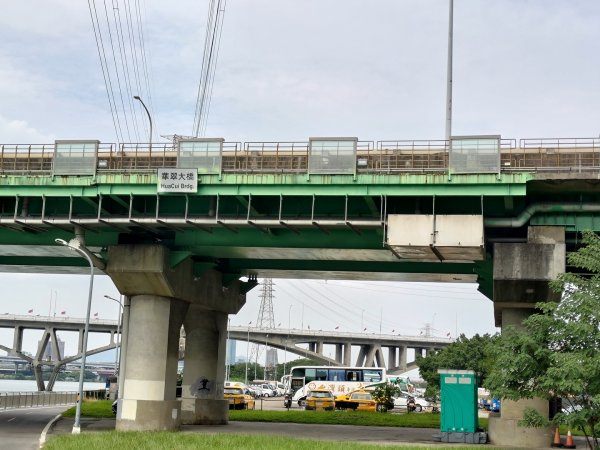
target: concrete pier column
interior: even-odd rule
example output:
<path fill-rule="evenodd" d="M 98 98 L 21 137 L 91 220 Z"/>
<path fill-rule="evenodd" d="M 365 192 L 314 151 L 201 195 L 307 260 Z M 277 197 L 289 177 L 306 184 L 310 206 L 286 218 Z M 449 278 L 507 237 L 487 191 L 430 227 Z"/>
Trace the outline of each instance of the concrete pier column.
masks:
<path fill-rule="evenodd" d="M 127 345 L 127 363 L 125 372 L 120 375 L 124 377 L 122 397 L 119 401 L 116 429 L 122 431 L 144 431 L 177 430 L 181 422 L 181 405 L 175 395 L 177 379 L 178 344 L 179 332 L 188 304 L 174 299 L 151 295 L 138 295 L 131 298 L 131 317 L 129 325 L 129 337 Z"/>
<path fill-rule="evenodd" d="M 550 290 L 548 283 L 560 273 L 565 271 L 565 261 L 566 253 L 563 227 L 545 227 L 529 227 L 528 232 L 528 242 L 515 244 L 499 243 L 494 245 L 494 309 L 496 326 L 501 326 L 503 331 L 510 326 L 522 328 L 522 321 L 534 312 L 535 303 L 542 301 L 560 301 L 560 295 Z M 491 415 L 489 419 L 489 436 L 491 444 L 515 447 L 540 448 L 549 446 L 552 441 L 551 428 L 527 428 L 518 426 L 518 421 L 522 419 L 524 408 L 531 407 L 547 417 L 549 413 L 549 404 L 547 400 L 535 398 L 516 401 L 503 400 L 500 415 Z"/>
<path fill-rule="evenodd" d="M 257 284 L 255 279 L 244 282 L 235 279 L 227 286 L 223 285 L 222 274 L 211 270 L 199 276 L 195 273 L 193 260 L 174 257 L 166 246 L 151 244 L 130 244 L 109 247 L 106 271 L 122 294 L 130 297 L 128 332 L 122 366 L 123 388 L 119 401 L 116 429 L 123 430 L 156 431 L 177 429 L 182 421 L 182 403 L 175 398 L 180 329 L 190 306 L 192 311 L 189 321 L 198 321 L 197 325 L 188 325 L 192 334 L 191 356 L 186 358 L 187 381 L 189 395 L 194 394 L 198 400 L 204 395 L 203 380 L 207 378 L 206 387 L 212 382 L 213 386 L 208 400 L 214 405 L 223 405 L 222 388 L 225 365 L 225 347 L 227 314 L 236 314 L 245 302 L 245 293 Z M 196 408 L 198 402 L 185 402 L 187 416 L 205 417 L 197 423 L 223 423 L 223 406 Z"/>
<path fill-rule="evenodd" d="M 344 348 L 343 344 L 335 344 L 335 361 L 341 364 L 343 363 L 343 352 Z"/>
<path fill-rule="evenodd" d="M 346 343 L 342 345 L 344 346 L 343 356 L 343 363 L 346 367 L 351 365 L 351 347 L 352 349 L 351 343 Z"/>
<path fill-rule="evenodd" d="M 308 345 L 308 350 L 312 352 L 316 352 L 317 343 L 315 342 L 309 342 Z"/>
<path fill-rule="evenodd" d="M 398 347 L 398 366 L 401 371 L 406 371 L 407 369 L 407 347 L 405 346 L 402 346 Z"/>
<path fill-rule="evenodd" d="M 397 363 L 397 348 L 391 345 L 388 349 L 388 363 L 387 365 L 388 369 L 392 369 L 396 367 Z"/>
<path fill-rule="evenodd" d="M 319 355 L 323 355 L 323 341 L 319 341 L 315 343 L 315 350 Z"/>
<path fill-rule="evenodd" d="M 184 324 L 186 335 L 186 342 L 182 390 L 182 424 L 204 424 L 208 425 L 223 424 L 228 423 L 228 401 L 223 398 L 223 390 L 225 381 L 227 322 L 228 315 L 222 312 L 208 311 L 196 304 L 192 304 L 189 309 Z"/>

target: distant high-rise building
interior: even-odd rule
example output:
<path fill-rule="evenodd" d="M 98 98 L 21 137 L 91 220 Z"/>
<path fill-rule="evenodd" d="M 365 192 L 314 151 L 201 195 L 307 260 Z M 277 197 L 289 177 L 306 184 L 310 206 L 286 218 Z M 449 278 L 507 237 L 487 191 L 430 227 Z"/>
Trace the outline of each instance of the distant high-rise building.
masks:
<path fill-rule="evenodd" d="M 236 345 L 237 341 L 236 340 L 228 339 L 227 342 L 227 349 L 226 364 L 231 365 L 235 364 L 236 362 Z"/>
<path fill-rule="evenodd" d="M 49 340 L 46 347 L 44 353 L 43 351 L 42 359 L 45 360 L 54 360 L 58 359 L 58 356 L 53 354 L 53 349 L 51 341 Z M 58 345 L 58 349 L 61 357 L 64 357 L 64 354 L 65 342 L 61 340 L 61 339 L 57 337 Z M 42 345 L 40 340 L 38 345 Z"/>

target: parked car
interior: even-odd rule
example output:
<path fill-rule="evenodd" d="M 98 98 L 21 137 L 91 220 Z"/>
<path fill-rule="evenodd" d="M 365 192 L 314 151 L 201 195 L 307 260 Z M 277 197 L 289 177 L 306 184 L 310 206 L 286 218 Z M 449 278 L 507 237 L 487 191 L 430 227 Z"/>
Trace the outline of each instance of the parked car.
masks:
<path fill-rule="evenodd" d="M 277 396 L 277 391 L 275 386 L 270 384 L 268 384 L 264 383 L 260 385 L 264 392 L 268 393 L 267 397 L 273 397 Z"/>
<path fill-rule="evenodd" d="M 255 400 L 254 398 L 247 389 L 236 387 L 224 387 L 224 398 L 229 401 L 229 409 L 255 409 Z"/>
<path fill-rule="evenodd" d="M 347 409 L 367 411 L 377 411 L 377 402 L 372 397 L 372 391 L 363 389 L 358 389 L 347 394 L 343 394 L 336 397 L 335 404 L 337 409 Z"/>
<path fill-rule="evenodd" d="M 313 390 L 308 392 L 305 402 L 305 410 L 317 410 L 321 409 L 326 410 L 335 410 L 335 398 L 333 394 L 330 390 Z"/>

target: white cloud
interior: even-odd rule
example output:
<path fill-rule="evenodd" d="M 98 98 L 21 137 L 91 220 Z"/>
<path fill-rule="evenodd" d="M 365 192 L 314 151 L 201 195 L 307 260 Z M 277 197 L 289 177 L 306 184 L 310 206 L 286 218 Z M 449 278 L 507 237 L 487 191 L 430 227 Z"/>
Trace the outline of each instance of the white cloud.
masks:
<path fill-rule="evenodd" d="M 0 116 L 0 136 L 2 136 L 2 143 L 21 144 L 29 144 L 52 143 L 56 138 L 52 135 L 47 135 L 42 133 L 30 126 L 26 121 L 18 120 L 10 120 Z"/>

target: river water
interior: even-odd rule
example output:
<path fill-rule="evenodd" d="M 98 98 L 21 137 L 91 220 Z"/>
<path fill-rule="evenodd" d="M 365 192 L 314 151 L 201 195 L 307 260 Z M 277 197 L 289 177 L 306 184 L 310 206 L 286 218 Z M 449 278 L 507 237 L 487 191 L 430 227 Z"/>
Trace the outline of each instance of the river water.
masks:
<path fill-rule="evenodd" d="M 28 392 L 37 391 L 37 383 L 33 380 L 12 380 L 0 379 L 0 393 L 5 392 Z M 58 392 L 64 391 L 69 392 L 74 392 L 78 391 L 79 382 L 73 381 L 56 381 L 53 391 Z M 105 389 L 106 387 L 105 382 L 84 382 L 84 390 L 96 390 Z"/>

